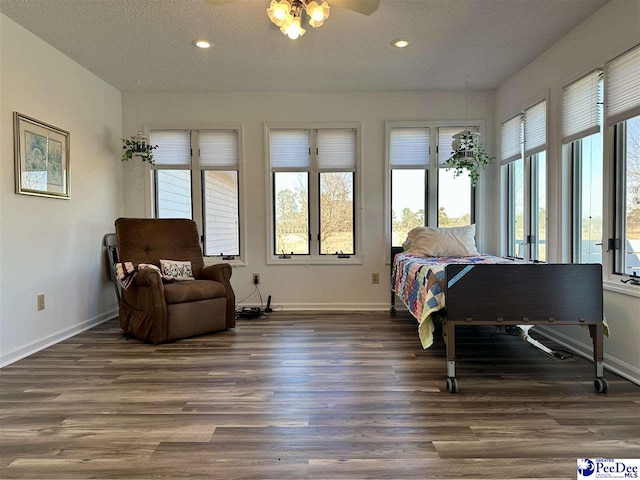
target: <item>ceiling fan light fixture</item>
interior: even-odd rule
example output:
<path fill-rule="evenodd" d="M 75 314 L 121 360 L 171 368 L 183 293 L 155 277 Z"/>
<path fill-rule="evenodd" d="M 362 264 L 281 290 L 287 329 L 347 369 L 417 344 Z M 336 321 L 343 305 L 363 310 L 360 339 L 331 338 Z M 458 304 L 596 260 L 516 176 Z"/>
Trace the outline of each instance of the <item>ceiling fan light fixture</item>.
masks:
<path fill-rule="evenodd" d="M 281 31 L 291 39 L 294 40 L 303 35 L 306 31 L 301 26 L 301 21 L 299 16 L 293 16 L 288 22 L 281 27 Z"/>
<path fill-rule="evenodd" d="M 320 5 L 314 0 L 306 4 L 306 11 L 309 17 L 309 23 L 312 27 L 317 28 L 322 26 L 324 22 L 328 17 L 330 12 L 330 7 L 328 3 L 324 0 Z"/>
<path fill-rule="evenodd" d="M 287 0 L 272 0 L 268 9 L 267 8 L 267 13 L 270 20 L 277 26 L 281 27 L 290 19 L 291 15 L 291 3 Z"/>

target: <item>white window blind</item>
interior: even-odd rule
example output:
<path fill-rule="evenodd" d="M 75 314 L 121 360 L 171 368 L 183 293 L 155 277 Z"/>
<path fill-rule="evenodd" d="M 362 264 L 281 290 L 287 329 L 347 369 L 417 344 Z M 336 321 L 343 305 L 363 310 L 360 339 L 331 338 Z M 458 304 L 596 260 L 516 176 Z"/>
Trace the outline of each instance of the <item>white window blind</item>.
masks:
<path fill-rule="evenodd" d="M 309 142 L 309 135 L 308 130 L 270 130 L 270 156 L 272 169 L 277 170 L 308 170 L 310 167 Z"/>
<path fill-rule="evenodd" d="M 317 131 L 318 167 L 320 171 L 356 171 L 356 131 L 353 129 L 322 129 Z"/>
<path fill-rule="evenodd" d="M 429 128 L 420 127 L 416 128 L 402 127 L 395 127 L 390 129 L 389 140 L 389 158 L 391 168 L 424 168 L 429 166 L 429 137 Z"/>
<path fill-rule="evenodd" d="M 502 123 L 501 130 L 501 163 L 504 164 L 520 159 L 522 154 L 521 152 L 522 140 L 521 115 L 518 115 Z"/>
<path fill-rule="evenodd" d="M 640 115 L 640 45 L 613 60 L 606 65 L 605 105 L 606 119 L 606 125 L 611 126 L 636 116 Z"/>
<path fill-rule="evenodd" d="M 563 123 L 562 127 L 563 143 L 567 144 L 580 139 L 599 132 L 601 123 L 600 115 L 601 109 L 599 104 L 602 100 L 602 91 L 601 70 L 596 70 L 563 88 Z"/>
<path fill-rule="evenodd" d="M 547 149 L 546 112 L 546 101 L 543 101 L 525 110 L 523 122 L 524 126 L 524 156 L 528 157 Z"/>
<path fill-rule="evenodd" d="M 199 133 L 199 147 L 200 163 L 201 167 L 206 168 L 224 169 L 237 168 L 239 163 L 238 144 L 238 130 L 201 130 Z"/>
<path fill-rule="evenodd" d="M 466 127 L 440 127 L 438 130 L 438 166 L 446 166 L 445 163 L 451 156 L 453 152 L 452 144 L 454 135 L 463 131 Z M 465 129 L 476 132 L 480 129 L 476 126 L 470 126 Z"/>
<path fill-rule="evenodd" d="M 155 166 L 179 166 L 189 168 L 191 163 L 191 143 L 190 131 L 180 130 L 153 130 L 150 135 L 151 144 L 159 146 L 153 152 Z"/>

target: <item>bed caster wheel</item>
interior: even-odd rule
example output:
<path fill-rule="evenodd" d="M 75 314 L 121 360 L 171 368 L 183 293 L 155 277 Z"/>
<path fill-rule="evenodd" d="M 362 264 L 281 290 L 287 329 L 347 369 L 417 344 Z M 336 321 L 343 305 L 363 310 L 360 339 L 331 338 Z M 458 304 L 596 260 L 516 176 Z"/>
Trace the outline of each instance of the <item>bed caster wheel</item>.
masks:
<path fill-rule="evenodd" d="M 446 381 L 446 385 L 448 393 L 459 393 L 459 389 L 457 380 L 456 379 L 452 377 L 448 377 Z"/>
<path fill-rule="evenodd" d="M 396 316 L 396 309 L 395 307 L 391 307 L 390 311 L 390 315 L 392 316 Z"/>
<path fill-rule="evenodd" d="M 601 377 L 599 377 L 594 380 L 594 387 L 597 393 L 606 393 L 608 390 L 608 383 L 605 378 Z"/>

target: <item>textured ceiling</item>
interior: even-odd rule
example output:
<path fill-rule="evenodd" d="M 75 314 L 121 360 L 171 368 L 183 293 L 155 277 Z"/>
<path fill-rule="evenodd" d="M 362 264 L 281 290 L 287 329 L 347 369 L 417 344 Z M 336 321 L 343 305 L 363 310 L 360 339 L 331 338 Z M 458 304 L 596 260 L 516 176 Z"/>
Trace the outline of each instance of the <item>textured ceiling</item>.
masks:
<path fill-rule="evenodd" d="M 463 88 L 465 75 L 473 89 L 495 88 L 602 6 L 607 0 L 382 0 L 378 11 L 368 17 L 335 6 L 323 27 L 316 29 L 308 27 L 306 35 L 294 41 L 287 39 L 268 19 L 266 13 L 269 0 L 241 0 L 214 7 L 201 0 L 0 0 L 0 11 L 120 90 L 133 92 L 139 79 L 141 91 L 378 91 Z M 391 48 L 390 41 L 397 38 L 409 38 L 413 43 L 406 49 Z M 190 41 L 200 38 L 208 39 L 214 46 L 206 51 L 193 47 Z"/>

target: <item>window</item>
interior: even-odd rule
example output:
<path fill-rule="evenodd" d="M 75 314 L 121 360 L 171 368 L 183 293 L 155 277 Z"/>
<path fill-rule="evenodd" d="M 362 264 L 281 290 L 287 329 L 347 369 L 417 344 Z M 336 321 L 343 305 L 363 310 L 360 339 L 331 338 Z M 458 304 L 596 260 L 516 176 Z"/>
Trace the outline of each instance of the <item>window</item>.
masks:
<path fill-rule="evenodd" d="M 195 221 L 202 236 L 204 256 L 220 257 L 226 261 L 233 260 L 241 255 L 240 232 L 240 179 L 239 128 L 230 129 L 190 130 L 151 130 L 151 142 L 159 147 L 154 153 L 155 163 L 152 167 L 154 191 L 154 206 L 153 213 L 156 218 L 190 218 Z"/>
<path fill-rule="evenodd" d="M 640 45 L 607 63 L 605 70 L 605 109 L 607 126 L 613 127 L 614 137 L 614 201 L 614 238 L 608 242 L 613 251 L 613 272 L 618 274 L 633 275 L 640 275 Z"/>
<path fill-rule="evenodd" d="M 471 179 L 465 174 L 455 177 L 454 170 L 446 167 L 445 162 L 453 153 L 452 144 L 453 136 L 457 133 L 463 131 L 465 127 L 446 125 L 446 122 L 387 122 L 387 142 L 389 202 L 390 245 L 401 246 L 409 231 L 415 227 L 429 225 L 441 227 L 452 227 L 469 225 L 475 222 L 474 207 L 474 190 L 471 186 Z M 473 131 L 480 131 L 479 125 L 466 127 Z M 430 145 L 437 145 L 434 150 Z"/>
<path fill-rule="evenodd" d="M 269 128 L 269 148 L 272 194 L 272 226 L 271 253 L 274 258 L 286 260 L 293 258 L 322 261 L 327 258 L 344 259 L 356 254 L 356 204 L 357 129 L 350 128 L 287 129 Z"/>
<path fill-rule="evenodd" d="M 153 131 L 151 137 L 151 143 L 159 146 L 154 155 L 154 167 L 155 203 L 155 218 L 192 218 L 192 207 L 191 192 L 192 188 L 191 175 L 191 136 L 189 131 Z"/>
<path fill-rule="evenodd" d="M 389 157 L 391 181 L 391 219 L 392 245 L 397 246 L 402 245 L 408 232 L 413 228 L 425 225 L 428 196 L 428 174 L 430 147 L 430 129 L 425 127 L 392 127 L 389 131 Z"/>
<path fill-rule="evenodd" d="M 442 227 L 454 227 L 474 224 L 473 205 L 474 192 L 471 186 L 471 178 L 465 174 L 454 177 L 455 170 L 447 168 L 445 163 L 451 156 L 453 152 L 452 143 L 454 135 L 465 129 L 461 127 L 439 127 L 438 132 L 438 208 L 437 226 Z M 472 131 L 478 131 L 478 127 L 467 127 Z"/>
<path fill-rule="evenodd" d="M 531 214 L 530 231 L 533 238 L 530 238 L 531 250 L 531 259 L 543 262 L 547 260 L 547 235 L 546 231 L 547 217 L 546 184 L 547 173 L 546 158 L 546 150 L 535 154 L 530 157 L 531 198 Z"/>
<path fill-rule="evenodd" d="M 239 173 L 238 130 L 199 130 L 198 135 L 198 146 L 199 160 L 201 172 L 203 197 L 202 202 L 203 207 L 204 255 L 213 256 L 217 255 L 227 257 L 240 255 L 239 202 Z"/>
<path fill-rule="evenodd" d="M 525 254 L 523 249 L 525 244 L 524 215 L 525 202 L 524 181 L 524 160 L 521 158 L 511 162 L 507 165 L 508 185 L 508 211 L 507 215 L 508 221 L 508 256 L 519 258 L 524 258 Z"/>
<path fill-rule="evenodd" d="M 600 70 L 595 70 L 563 88 L 563 143 L 569 146 L 571 164 L 572 200 L 572 260 L 577 263 L 602 263 L 603 221 L 603 137 L 601 129 L 602 107 L 602 92 L 603 84 Z"/>
<path fill-rule="evenodd" d="M 640 116 L 636 116 L 615 126 L 615 135 L 616 153 L 615 157 L 616 181 L 616 218 L 615 222 L 616 238 L 622 240 L 614 242 L 615 252 L 614 256 L 615 272 L 630 275 L 640 275 Z"/>
<path fill-rule="evenodd" d="M 546 227 L 547 221 L 546 180 L 547 176 L 546 153 L 547 144 L 546 125 L 546 101 L 542 101 L 526 109 L 523 113 L 511 118 L 502 124 L 501 135 L 501 161 L 506 183 L 506 234 L 507 246 L 506 251 L 508 256 L 536 261 L 547 261 L 547 236 Z"/>

